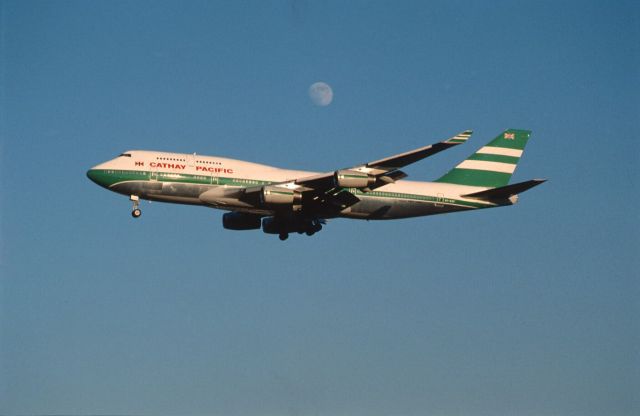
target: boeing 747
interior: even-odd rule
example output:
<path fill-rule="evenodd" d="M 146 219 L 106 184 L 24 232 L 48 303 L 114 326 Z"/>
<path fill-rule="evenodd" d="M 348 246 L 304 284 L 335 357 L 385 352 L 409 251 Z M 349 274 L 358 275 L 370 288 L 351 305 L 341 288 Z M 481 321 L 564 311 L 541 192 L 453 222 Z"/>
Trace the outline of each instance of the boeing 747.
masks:
<path fill-rule="evenodd" d="M 229 211 L 222 216 L 223 227 L 232 230 L 262 229 L 265 233 L 278 235 L 281 240 L 286 240 L 291 232 L 312 235 L 321 230 L 327 219 L 342 217 L 355 219 L 382 220 L 405 218 L 497 207 L 516 204 L 519 194 L 545 181 L 536 179 L 508 185 L 509 181 L 516 168 L 531 133 L 527 130 L 508 129 L 444 175 L 432 182 L 420 182 L 404 180 L 407 176 L 400 168 L 465 142 L 469 139 L 472 131 L 465 131 L 449 139 L 404 153 L 343 169 L 322 173 L 283 169 L 244 161 L 212 156 L 139 150 L 126 151 L 115 158 L 91 168 L 86 174 L 93 182 L 107 189 L 129 197 L 133 203 L 132 216 L 137 219 L 141 214 L 139 203 L 141 199 L 155 201 L 205 206 Z"/>

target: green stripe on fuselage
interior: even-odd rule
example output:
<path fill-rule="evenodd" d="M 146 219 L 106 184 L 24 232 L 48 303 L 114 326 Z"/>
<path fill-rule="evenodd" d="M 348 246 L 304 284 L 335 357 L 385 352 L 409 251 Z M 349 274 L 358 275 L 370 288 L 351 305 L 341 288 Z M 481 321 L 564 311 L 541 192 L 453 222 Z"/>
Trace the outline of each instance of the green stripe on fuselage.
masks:
<path fill-rule="evenodd" d="M 212 185 L 223 185 L 243 187 L 272 184 L 274 182 L 251 179 L 220 177 L 213 177 L 205 175 L 199 175 L 179 173 L 143 171 L 121 170 L 106 170 L 92 169 L 86 174 L 90 179 L 96 183 L 107 188 L 117 183 L 135 181 L 148 181 L 171 182 Z"/>
<path fill-rule="evenodd" d="M 360 198 L 364 197 L 367 198 L 386 198 L 437 203 L 435 204 L 465 206 L 471 208 L 485 208 L 495 206 L 494 204 L 486 203 L 480 201 L 476 202 L 462 200 L 458 199 L 438 197 L 429 195 L 412 194 L 376 191 L 364 192 L 350 188 L 346 189 Z"/>
<path fill-rule="evenodd" d="M 236 187 L 249 187 L 273 184 L 274 182 L 240 178 L 214 177 L 214 182 L 210 176 L 177 173 L 153 172 L 154 181 L 150 180 L 151 175 L 150 171 L 104 170 L 93 169 L 87 172 L 87 176 L 96 183 L 104 187 L 109 188 L 116 184 L 127 182 L 160 182 L 185 183 L 197 185 L 224 185 Z M 426 195 L 380 191 L 363 192 L 353 188 L 343 188 L 362 198 L 384 198 L 410 200 L 448 205 L 455 205 L 473 208 L 485 208 L 495 206 L 494 204 L 472 201 Z M 288 194 L 287 189 L 282 192 Z"/>
<path fill-rule="evenodd" d="M 87 172 L 87 176 L 94 182 L 101 186 L 108 188 L 117 183 L 127 181 L 148 181 L 150 177 L 150 172 L 146 171 L 136 171 L 114 170 L 107 170 L 93 169 Z"/>

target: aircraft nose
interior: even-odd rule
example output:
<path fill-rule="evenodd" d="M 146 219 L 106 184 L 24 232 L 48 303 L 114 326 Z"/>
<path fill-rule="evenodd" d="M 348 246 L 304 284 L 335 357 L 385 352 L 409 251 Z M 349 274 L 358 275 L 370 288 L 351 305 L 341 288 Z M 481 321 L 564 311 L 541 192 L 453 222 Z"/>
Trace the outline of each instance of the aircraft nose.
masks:
<path fill-rule="evenodd" d="M 86 173 L 87 177 L 92 181 L 97 183 L 97 175 L 94 169 L 89 169 Z"/>
<path fill-rule="evenodd" d="M 99 170 L 98 170 L 94 168 L 90 168 L 86 173 L 87 177 L 93 182 L 101 186 L 104 186 L 104 180 L 103 175 L 100 174 Z"/>

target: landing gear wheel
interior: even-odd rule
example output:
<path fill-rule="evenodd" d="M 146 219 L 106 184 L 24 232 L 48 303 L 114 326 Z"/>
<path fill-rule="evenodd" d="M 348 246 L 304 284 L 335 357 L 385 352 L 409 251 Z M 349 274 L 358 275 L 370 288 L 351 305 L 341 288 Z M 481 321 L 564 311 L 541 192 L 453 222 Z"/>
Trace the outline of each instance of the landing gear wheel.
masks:
<path fill-rule="evenodd" d="M 281 241 L 285 241 L 288 237 L 288 233 L 284 232 L 283 232 L 279 234 L 279 238 Z"/>
<path fill-rule="evenodd" d="M 130 199 L 133 203 L 133 209 L 131 215 L 135 218 L 137 218 L 141 216 L 141 211 L 139 208 L 139 197 L 136 195 L 132 195 L 131 194 Z"/>

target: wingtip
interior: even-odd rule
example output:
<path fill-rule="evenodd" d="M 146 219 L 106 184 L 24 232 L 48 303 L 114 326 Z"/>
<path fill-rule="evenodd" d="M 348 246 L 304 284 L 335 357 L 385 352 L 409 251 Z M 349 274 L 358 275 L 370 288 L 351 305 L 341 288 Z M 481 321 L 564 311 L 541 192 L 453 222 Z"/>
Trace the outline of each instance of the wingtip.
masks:
<path fill-rule="evenodd" d="M 444 143 L 451 144 L 461 144 L 467 141 L 473 133 L 472 130 L 466 130 L 449 139 L 444 142 Z"/>

